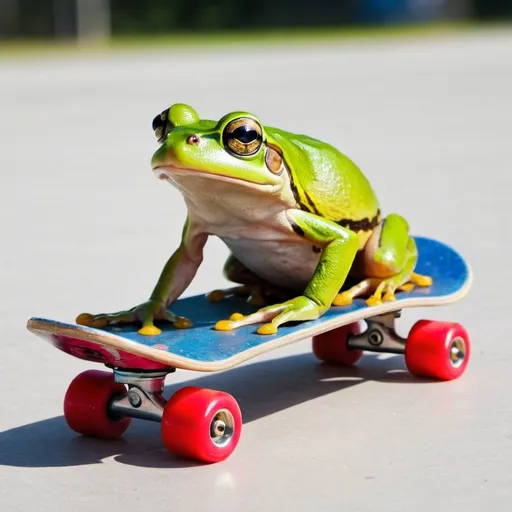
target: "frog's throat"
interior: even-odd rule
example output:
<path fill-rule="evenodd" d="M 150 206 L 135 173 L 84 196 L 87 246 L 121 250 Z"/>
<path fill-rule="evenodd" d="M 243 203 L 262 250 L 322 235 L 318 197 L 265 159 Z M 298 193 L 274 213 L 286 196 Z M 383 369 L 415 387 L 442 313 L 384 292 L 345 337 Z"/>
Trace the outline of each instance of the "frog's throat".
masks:
<path fill-rule="evenodd" d="M 173 177 L 177 176 L 209 178 L 215 180 L 251 188 L 269 193 L 277 193 L 282 189 L 283 183 L 263 183 L 251 181 L 245 179 L 233 177 L 218 173 L 214 173 L 179 167 L 174 165 L 158 165 L 153 168 L 153 172 L 159 179 L 168 181 L 175 185 L 176 181 Z"/>

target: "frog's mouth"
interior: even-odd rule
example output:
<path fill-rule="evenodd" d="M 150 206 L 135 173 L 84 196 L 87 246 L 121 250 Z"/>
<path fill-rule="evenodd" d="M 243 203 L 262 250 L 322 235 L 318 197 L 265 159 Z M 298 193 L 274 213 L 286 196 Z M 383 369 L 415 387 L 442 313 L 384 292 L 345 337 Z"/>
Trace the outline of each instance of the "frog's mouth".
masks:
<path fill-rule="evenodd" d="M 217 181 L 234 184 L 252 188 L 256 190 L 264 191 L 267 193 L 279 192 L 282 187 L 282 184 L 262 183 L 234 177 L 218 173 L 207 172 L 194 169 L 189 169 L 167 164 L 168 165 L 158 165 L 152 168 L 154 173 L 160 180 L 170 181 L 173 184 L 177 184 L 177 177 L 193 178 L 194 177 L 210 179 Z"/>

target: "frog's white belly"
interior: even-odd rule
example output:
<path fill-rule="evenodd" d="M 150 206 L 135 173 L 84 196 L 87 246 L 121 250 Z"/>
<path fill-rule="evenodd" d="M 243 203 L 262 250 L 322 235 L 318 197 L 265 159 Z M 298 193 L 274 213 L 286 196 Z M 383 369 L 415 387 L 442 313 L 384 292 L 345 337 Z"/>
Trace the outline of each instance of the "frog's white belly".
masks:
<path fill-rule="evenodd" d="M 318 263 L 320 254 L 314 252 L 312 244 L 300 238 L 284 240 L 268 240 L 240 238 L 236 239 L 223 238 L 225 243 L 236 258 L 254 273 L 277 286 L 284 287 L 302 292 L 311 279 Z"/>
<path fill-rule="evenodd" d="M 216 236 L 223 240 L 235 257 L 252 272 L 275 285 L 301 291 L 306 287 L 313 275 L 319 260 L 319 253 L 313 251 L 313 244 L 295 233 L 292 228 L 286 214 L 286 209 L 294 207 L 295 202 L 290 191 L 282 194 L 256 192 L 248 187 L 221 182 L 208 177 L 193 175 L 173 175 L 173 179 L 180 187 L 185 199 L 189 212 L 191 231 L 201 232 Z"/>

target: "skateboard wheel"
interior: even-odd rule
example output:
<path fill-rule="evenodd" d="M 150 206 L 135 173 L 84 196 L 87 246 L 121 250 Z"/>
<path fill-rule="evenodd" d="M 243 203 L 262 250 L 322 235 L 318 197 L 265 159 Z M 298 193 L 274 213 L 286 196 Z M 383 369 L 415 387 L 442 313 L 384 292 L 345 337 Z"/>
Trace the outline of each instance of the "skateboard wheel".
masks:
<path fill-rule="evenodd" d="M 162 417 L 161 430 L 164 445 L 169 452 L 182 457 L 210 463 L 218 462 L 224 460 L 235 450 L 240 438 L 242 426 L 242 418 L 240 409 L 235 399 L 229 394 L 218 391 L 193 387 L 184 387 L 173 395 L 167 403 Z"/>
<path fill-rule="evenodd" d="M 439 379 L 445 381 L 456 379 L 464 373 L 470 358 L 470 340 L 466 331 L 460 324 L 455 323 L 421 320 L 412 327 L 405 346 L 405 361 L 410 373 L 417 376 Z"/>
<path fill-rule="evenodd" d="M 114 439 L 120 437 L 127 429 L 131 422 L 131 418 L 114 416 L 109 410 L 110 403 L 113 398 L 126 393 L 125 385 L 115 382 L 112 374 L 95 370 L 89 370 L 78 375 L 71 383 L 66 393 L 64 401 L 64 416 L 70 428 L 76 432 L 83 435 L 107 439 Z"/>
<path fill-rule="evenodd" d="M 313 352 L 317 358 L 329 364 L 343 365 L 350 366 L 356 364 L 363 355 L 363 351 L 358 349 L 351 349 L 348 345 L 348 335 L 359 332 L 359 328 L 357 323 L 343 326 L 326 332 L 313 337 Z"/>

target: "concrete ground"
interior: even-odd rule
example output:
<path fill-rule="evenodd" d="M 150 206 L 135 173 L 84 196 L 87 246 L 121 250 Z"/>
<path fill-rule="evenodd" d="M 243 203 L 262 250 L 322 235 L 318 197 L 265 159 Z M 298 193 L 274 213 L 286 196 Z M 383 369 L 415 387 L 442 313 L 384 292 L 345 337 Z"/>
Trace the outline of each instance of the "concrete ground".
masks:
<path fill-rule="evenodd" d="M 120 510 L 138 508 L 154 512 L 171 510 L 296 511 L 350 511 L 511 510 L 512 506 L 512 348 L 508 326 L 511 275 L 509 234 L 512 146 L 511 131 L 512 35 L 500 33 L 312 45 L 163 50 L 2 61 L 0 65 L 0 175 L 1 193 L 0 310 L 3 330 L 0 357 L 3 396 L 0 417 L 0 509 L 7 512 Z M 146 300 L 166 259 L 178 244 L 185 210 L 178 192 L 153 177 L 148 162 L 156 146 L 151 129 L 152 117 L 174 102 L 191 103 L 204 118 L 218 118 L 230 110 L 243 109 L 257 113 L 266 124 L 306 133 L 336 145 L 358 163 L 373 183 L 385 212 L 398 211 L 407 217 L 414 233 L 431 236 L 452 244 L 471 262 L 476 277 L 469 298 L 450 307 L 405 312 L 401 325 L 404 332 L 420 317 L 462 322 L 471 335 L 474 354 L 463 378 L 446 384 L 420 381 L 408 375 L 402 357 L 365 356 L 356 370 L 329 369 L 317 364 L 306 341 L 272 353 L 226 373 L 204 375 L 181 371 L 168 379 L 167 396 L 185 382 L 232 392 L 239 399 L 246 422 L 237 452 L 222 464 L 203 466 L 172 457 L 163 450 L 158 425 L 137 420 L 121 441 L 107 442 L 80 438 L 68 429 L 62 415 L 62 398 L 70 381 L 82 370 L 98 367 L 60 353 L 24 329 L 29 316 L 41 316 L 72 321 L 79 312 L 113 311 Z M 225 285 L 220 270 L 227 251 L 217 239 L 208 242 L 203 265 L 186 295 Z"/>

